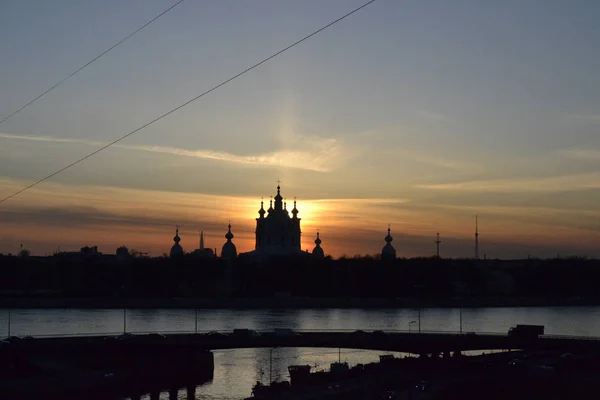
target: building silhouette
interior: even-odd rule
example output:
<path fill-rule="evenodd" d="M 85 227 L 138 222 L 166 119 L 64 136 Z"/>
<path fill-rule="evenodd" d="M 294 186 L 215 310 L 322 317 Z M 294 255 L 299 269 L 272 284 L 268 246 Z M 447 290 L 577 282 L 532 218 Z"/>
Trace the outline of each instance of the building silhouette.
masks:
<path fill-rule="evenodd" d="M 119 261 L 123 261 L 129 259 L 130 257 L 129 249 L 125 246 L 121 246 L 116 249 L 116 259 Z"/>
<path fill-rule="evenodd" d="M 191 254 L 196 257 L 201 258 L 212 258 L 216 256 L 216 255 L 211 248 L 209 248 L 205 247 L 204 242 L 204 235 L 203 231 L 200 231 L 199 248 L 194 250 Z"/>
<path fill-rule="evenodd" d="M 270 201 L 269 209 L 265 211 L 263 201 L 261 201 L 261 206 L 258 212 L 259 216 L 256 220 L 256 234 L 255 250 L 248 253 L 249 255 L 255 256 L 292 255 L 301 253 L 301 234 L 299 212 L 296 206 L 296 200 L 294 200 L 294 207 L 291 211 L 291 216 L 287 209 L 286 203 L 281 195 L 280 188 L 278 184 L 276 197 Z"/>
<path fill-rule="evenodd" d="M 389 224 L 388 227 L 388 232 L 385 238 L 386 244 L 382 249 L 381 258 L 382 261 L 396 260 L 396 251 L 394 247 L 393 247 L 391 243 L 393 239 L 391 235 L 391 230 Z"/>

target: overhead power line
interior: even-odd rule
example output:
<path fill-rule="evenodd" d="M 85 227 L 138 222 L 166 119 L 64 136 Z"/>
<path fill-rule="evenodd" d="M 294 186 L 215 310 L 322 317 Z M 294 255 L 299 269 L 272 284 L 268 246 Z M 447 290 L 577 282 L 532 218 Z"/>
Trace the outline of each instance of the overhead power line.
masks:
<path fill-rule="evenodd" d="M 377 0 L 371 0 L 356 8 L 297 41 L 278 51 L 270 56 L 238 73 L 206 91 L 154 119 L 113 141 L 105 145 L 83 157 L 73 162 L 45 177 L 23 188 L 0 200 L 0 204 L 45 181 L 102 151 L 149 126 L 169 115 L 190 104 L 254 69 L 276 57 L 299 44 L 307 40 L 364 8 Z"/>
<path fill-rule="evenodd" d="M 0 121 L 1 124 L 31 105 L 57 87 L 84 69 L 121 44 L 154 22 L 180 4 L 185 0 L 180 0 L 150 20 L 104 51 L 100 54 L 89 61 L 43 92 L 24 105 L 14 111 Z"/>

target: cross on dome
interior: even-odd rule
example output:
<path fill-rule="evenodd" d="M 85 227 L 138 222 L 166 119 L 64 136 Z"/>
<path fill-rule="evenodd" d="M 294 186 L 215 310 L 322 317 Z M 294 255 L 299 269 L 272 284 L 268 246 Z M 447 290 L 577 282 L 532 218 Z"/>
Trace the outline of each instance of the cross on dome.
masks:
<path fill-rule="evenodd" d="M 385 240 L 387 243 L 391 243 L 393 240 L 393 239 L 391 235 L 391 229 L 389 223 L 388 225 L 388 233 L 386 237 L 385 236 Z"/>

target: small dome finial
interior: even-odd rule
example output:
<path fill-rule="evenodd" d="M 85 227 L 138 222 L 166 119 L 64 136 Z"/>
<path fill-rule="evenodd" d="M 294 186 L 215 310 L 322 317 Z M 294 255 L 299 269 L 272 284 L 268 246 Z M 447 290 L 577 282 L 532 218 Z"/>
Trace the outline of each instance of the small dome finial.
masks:
<path fill-rule="evenodd" d="M 262 196 L 261 199 L 261 206 L 258 212 L 261 218 L 263 218 L 265 213 L 264 206 L 264 202 Z"/>
<path fill-rule="evenodd" d="M 386 235 L 385 240 L 387 243 L 391 243 L 393 240 L 392 236 L 391 235 L 391 229 L 389 224 L 388 223 L 387 237 Z"/>
<path fill-rule="evenodd" d="M 228 231 L 225 236 L 225 238 L 229 241 L 234 238 L 234 236 L 231 231 L 231 225 L 230 220 L 228 226 Z"/>
<path fill-rule="evenodd" d="M 297 218 L 298 211 L 296 207 L 296 197 L 294 197 L 294 208 L 292 209 L 292 213 L 294 218 Z"/>
<path fill-rule="evenodd" d="M 175 243 L 179 243 L 181 239 L 179 236 L 178 231 L 179 233 L 179 227 L 177 224 L 176 229 L 176 234 L 174 238 L 173 239 Z"/>

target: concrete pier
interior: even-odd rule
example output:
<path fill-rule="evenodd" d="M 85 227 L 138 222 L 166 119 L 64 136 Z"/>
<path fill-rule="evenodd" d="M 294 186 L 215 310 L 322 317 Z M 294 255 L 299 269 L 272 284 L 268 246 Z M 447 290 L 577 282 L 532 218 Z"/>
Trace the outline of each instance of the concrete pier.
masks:
<path fill-rule="evenodd" d="M 159 337 L 135 338 L 77 338 L 54 340 L 37 339 L 26 341 L 22 340 L 10 345 L 22 368 L 14 378 L 0 383 L 0 399 L 34 398 L 89 399 L 115 400 L 127 397 L 137 400 L 146 393 L 151 393 L 151 399 L 158 399 L 160 391 L 172 389 L 176 400 L 178 388 L 191 388 L 187 391 L 195 393 L 195 386 L 212 380 L 214 365 L 213 353 L 188 343 L 182 344 Z M 61 365 L 60 371 L 44 371 L 44 365 Z"/>
<path fill-rule="evenodd" d="M 187 400 L 195 400 L 196 392 L 196 385 L 189 385 L 187 388 Z"/>

